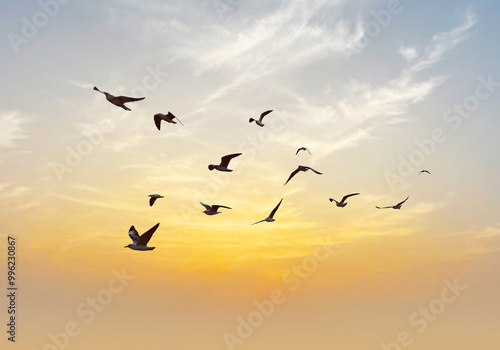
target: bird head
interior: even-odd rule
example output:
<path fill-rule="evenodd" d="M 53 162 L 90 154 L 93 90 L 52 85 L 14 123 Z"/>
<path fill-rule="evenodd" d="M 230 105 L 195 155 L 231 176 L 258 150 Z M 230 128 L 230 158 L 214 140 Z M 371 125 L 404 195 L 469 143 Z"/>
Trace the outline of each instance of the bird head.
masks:
<path fill-rule="evenodd" d="M 210 164 L 208 167 L 208 169 L 212 171 L 213 170 L 215 169 L 215 165 Z"/>
<path fill-rule="evenodd" d="M 134 244 L 129 244 L 125 246 L 123 247 L 125 248 L 132 248 L 130 247 Z"/>

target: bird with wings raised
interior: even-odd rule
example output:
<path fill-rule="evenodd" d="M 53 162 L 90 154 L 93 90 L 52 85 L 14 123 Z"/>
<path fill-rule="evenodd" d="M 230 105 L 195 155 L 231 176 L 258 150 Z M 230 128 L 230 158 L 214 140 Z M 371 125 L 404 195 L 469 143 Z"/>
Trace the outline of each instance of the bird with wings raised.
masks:
<path fill-rule="evenodd" d="M 307 166 L 303 166 L 299 165 L 297 169 L 291 173 L 291 174 L 288 179 L 285 183 L 284 185 L 286 185 L 295 175 L 301 171 L 304 172 L 310 170 L 311 170 L 315 173 L 321 175 L 322 173 L 315 170 Z"/>
<path fill-rule="evenodd" d="M 267 218 L 259 221 L 252 224 L 253 225 L 257 224 L 261 222 L 273 222 L 275 221 L 274 216 L 279 207 L 282 202 L 283 198 L 282 198 L 278 204 L 272 211 Z"/>
<path fill-rule="evenodd" d="M 232 154 L 221 157 L 221 161 L 219 165 L 210 164 L 208 167 L 211 171 L 215 169 L 219 171 L 226 172 L 230 172 L 234 171 L 232 169 L 228 169 L 229 162 L 234 158 L 239 156 L 243 153 L 235 153 L 237 154 Z"/>
<path fill-rule="evenodd" d="M 377 209 L 388 209 L 386 208 L 399 209 L 397 210 L 401 209 L 401 206 L 408 200 L 409 196 L 406 199 L 393 206 L 381 207 L 376 206 Z"/>
<path fill-rule="evenodd" d="M 133 242 L 124 248 L 129 248 L 135 250 L 143 251 L 147 251 L 155 249 L 155 247 L 150 247 L 146 245 L 150 240 L 152 236 L 159 226 L 161 224 L 159 223 L 141 235 L 139 235 L 137 231 L 133 225 L 129 228 L 129 235 Z"/>

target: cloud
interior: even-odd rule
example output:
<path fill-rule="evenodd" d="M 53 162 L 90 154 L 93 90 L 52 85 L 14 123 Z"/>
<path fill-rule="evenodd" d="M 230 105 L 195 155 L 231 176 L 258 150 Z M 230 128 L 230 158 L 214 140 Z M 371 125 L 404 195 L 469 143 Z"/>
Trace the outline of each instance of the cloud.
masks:
<path fill-rule="evenodd" d="M 0 147 L 12 148 L 17 146 L 14 140 L 25 139 L 26 137 L 26 132 L 22 126 L 22 125 L 33 121 L 34 119 L 30 117 L 26 117 L 20 116 L 20 113 L 15 111 L 14 112 L 0 111 Z"/>
<path fill-rule="evenodd" d="M 405 47 L 401 46 L 399 50 L 399 53 L 409 62 L 410 62 L 417 58 L 418 55 L 417 52 L 416 48 L 412 47 Z"/>

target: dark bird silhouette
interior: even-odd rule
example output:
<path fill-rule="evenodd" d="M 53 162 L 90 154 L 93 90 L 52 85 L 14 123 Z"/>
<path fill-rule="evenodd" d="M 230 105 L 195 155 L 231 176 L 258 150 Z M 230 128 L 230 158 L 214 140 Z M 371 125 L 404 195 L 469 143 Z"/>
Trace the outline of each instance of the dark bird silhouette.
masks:
<path fill-rule="evenodd" d="M 226 206 L 218 205 L 214 205 L 210 206 L 201 202 L 199 203 L 204 206 L 206 209 L 206 210 L 202 212 L 205 213 L 207 215 L 215 215 L 220 213 L 222 213 L 217 211 L 219 207 L 220 208 L 233 209 L 231 208 Z"/>
<path fill-rule="evenodd" d="M 95 85 L 93 89 L 104 94 L 105 95 L 107 100 L 111 103 L 128 111 L 132 110 L 128 108 L 125 104 L 125 103 L 139 101 L 145 99 L 145 97 L 137 98 L 128 97 L 124 96 L 114 96 L 106 92 L 99 90 Z"/>
<path fill-rule="evenodd" d="M 376 206 L 377 209 L 386 209 L 388 208 L 397 209 L 399 210 L 403 204 L 404 203 L 408 200 L 409 196 L 406 199 L 399 203 L 393 206 L 381 207 Z"/>
<path fill-rule="evenodd" d="M 133 242 L 134 243 L 124 246 L 134 250 L 144 251 L 152 250 L 156 247 L 148 247 L 147 244 L 151 238 L 153 234 L 157 229 L 160 223 L 158 223 L 140 236 L 134 226 L 131 226 L 129 230 L 129 235 Z"/>
<path fill-rule="evenodd" d="M 346 199 L 352 196 L 358 195 L 361 193 L 353 193 L 351 194 L 345 195 L 340 202 L 339 202 L 332 198 L 329 198 L 330 202 L 335 202 L 337 207 L 344 207 L 348 204 L 344 201 L 346 201 Z"/>
<path fill-rule="evenodd" d="M 155 203 L 156 199 L 160 198 L 164 198 L 165 197 L 158 194 L 153 194 L 148 196 L 151 197 L 149 201 L 151 207 Z"/>
<path fill-rule="evenodd" d="M 180 124 L 184 126 L 182 122 L 174 115 L 170 112 L 169 111 L 166 115 L 161 113 L 158 113 L 154 115 L 154 121 L 156 126 L 159 131 L 161 127 L 161 122 L 162 120 L 167 122 L 170 123 L 176 124 L 176 121 L 173 119 L 177 119 L 177 122 L 178 120 Z"/>
<path fill-rule="evenodd" d="M 307 166 L 302 166 L 300 164 L 296 170 L 292 172 L 287 181 L 286 181 L 284 185 L 286 185 L 298 172 L 302 171 L 306 172 L 304 171 L 312 170 L 314 173 L 319 174 L 321 175 L 322 173 L 315 170 Z"/>
<path fill-rule="evenodd" d="M 296 152 L 296 156 L 299 152 L 299 151 L 303 150 L 306 151 L 311 155 L 310 151 L 305 147 L 303 147 L 299 148 Z"/>
<path fill-rule="evenodd" d="M 252 123 L 254 120 L 256 123 L 256 124 L 262 127 L 265 125 L 262 122 L 263 118 L 268 114 L 272 112 L 274 110 L 267 110 L 261 114 L 259 119 L 257 120 L 253 118 L 251 118 L 249 119 L 249 123 Z"/>
<path fill-rule="evenodd" d="M 280 205 L 282 202 L 283 198 L 282 198 L 276 207 L 275 207 L 267 218 L 263 220 L 261 220 L 252 224 L 253 225 L 257 224 L 258 223 L 266 221 L 267 222 L 272 222 L 276 220 L 273 218 Z"/>
<path fill-rule="evenodd" d="M 243 153 L 237 153 L 235 154 L 227 155 L 221 158 L 221 163 L 218 165 L 210 164 L 208 167 L 211 171 L 215 169 L 224 172 L 232 172 L 233 170 L 227 168 L 229 164 L 230 160 L 236 157 L 241 155 Z"/>
<path fill-rule="evenodd" d="M 423 169 L 425 170 L 421 170 L 418 175 L 418 176 L 422 173 L 428 173 L 430 175 L 432 174 L 427 170 Z"/>

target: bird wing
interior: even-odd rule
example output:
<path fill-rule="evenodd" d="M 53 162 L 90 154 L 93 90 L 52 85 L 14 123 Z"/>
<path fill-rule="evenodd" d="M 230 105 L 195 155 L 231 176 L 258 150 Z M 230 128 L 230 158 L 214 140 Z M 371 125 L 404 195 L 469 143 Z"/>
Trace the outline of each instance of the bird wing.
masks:
<path fill-rule="evenodd" d="M 306 148 L 304 149 L 311 155 L 310 151 Z"/>
<path fill-rule="evenodd" d="M 204 206 L 206 209 L 206 210 L 211 211 L 212 209 L 213 208 L 209 205 L 205 204 L 201 202 L 199 203 Z"/>
<path fill-rule="evenodd" d="M 129 235 L 133 242 L 136 243 L 139 241 L 140 237 L 134 226 L 131 226 L 129 230 Z"/>
<path fill-rule="evenodd" d="M 179 122 L 180 124 L 184 126 L 185 125 L 181 122 L 179 118 L 175 117 Z"/>
<path fill-rule="evenodd" d="M 163 115 L 158 113 L 154 115 L 154 121 L 156 126 L 159 131 L 161 127 L 161 122 L 163 118 Z"/>
<path fill-rule="evenodd" d="M 299 152 L 300 151 L 302 150 L 302 148 L 299 148 L 296 152 L 296 156 Z"/>
<path fill-rule="evenodd" d="M 150 206 L 154 206 L 153 205 L 155 202 L 157 198 L 158 197 L 151 197 L 149 201 Z"/>
<path fill-rule="evenodd" d="M 160 223 L 158 223 L 150 229 L 140 236 L 139 240 L 137 243 L 137 245 L 143 245 L 143 246 L 147 245 L 153 234 L 157 229 Z"/>
<path fill-rule="evenodd" d="M 341 201 L 341 202 L 345 202 L 346 199 L 352 196 L 358 195 L 361 193 L 352 193 L 354 194 L 349 194 L 344 196 Z"/>
<path fill-rule="evenodd" d="M 300 170 L 298 167 L 296 170 L 292 172 L 288 179 L 285 183 L 284 185 L 286 185 Z"/>
<path fill-rule="evenodd" d="M 427 170 L 421 170 L 418 175 L 420 175 L 422 173 L 427 173 L 431 175 L 431 173 Z"/>
<path fill-rule="evenodd" d="M 268 110 L 262 113 L 261 114 L 259 120 L 261 123 L 263 119 L 267 114 L 268 114 L 272 112 L 274 110 Z"/>
<path fill-rule="evenodd" d="M 218 205 L 213 205 L 212 207 L 214 211 L 217 211 L 218 209 L 219 208 L 233 209 L 231 208 L 226 206 Z"/>
<path fill-rule="evenodd" d="M 313 168 L 307 167 L 307 168 L 311 170 L 317 174 L 322 174 L 322 173 L 315 170 Z"/>
<path fill-rule="evenodd" d="M 137 98 L 130 97 L 124 96 L 119 96 L 115 98 L 117 99 L 122 103 L 132 102 L 139 101 L 145 99 L 145 97 Z"/>
<path fill-rule="evenodd" d="M 274 215 L 278 209 L 283 199 L 283 197 L 278 204 L 273 210 L 270 214 L 269 217 L 272 218 L 273 218 Z"/>
<path fill-rule="evenodd" d="M 392 206 L 384 207 L 380 207 L 376 206 L 377 209 L 383 209 L 392 208 Z"/>
<path fill-rule="evenodd" d="M 397 206 L 401 205 L 406 202 L 409 197 L 409 195 L 406 199 L 401 202 L 395 205 Z"/>
<path fill-rule="evenodd" d="M 265 219 L 263 220 L 261 220 L 250 225 L 254 225 L 259 223 L 262 222 L 267 221 Z"/>
<path fill-rule="evenodd" d="M 237 153 L 235 154 L 227 155 L 221 158 L 221 163 L 219 164 L 223 167 L 227 167 L 229 164 L 230 160 L 242 154 L 243 153 Z"/>

